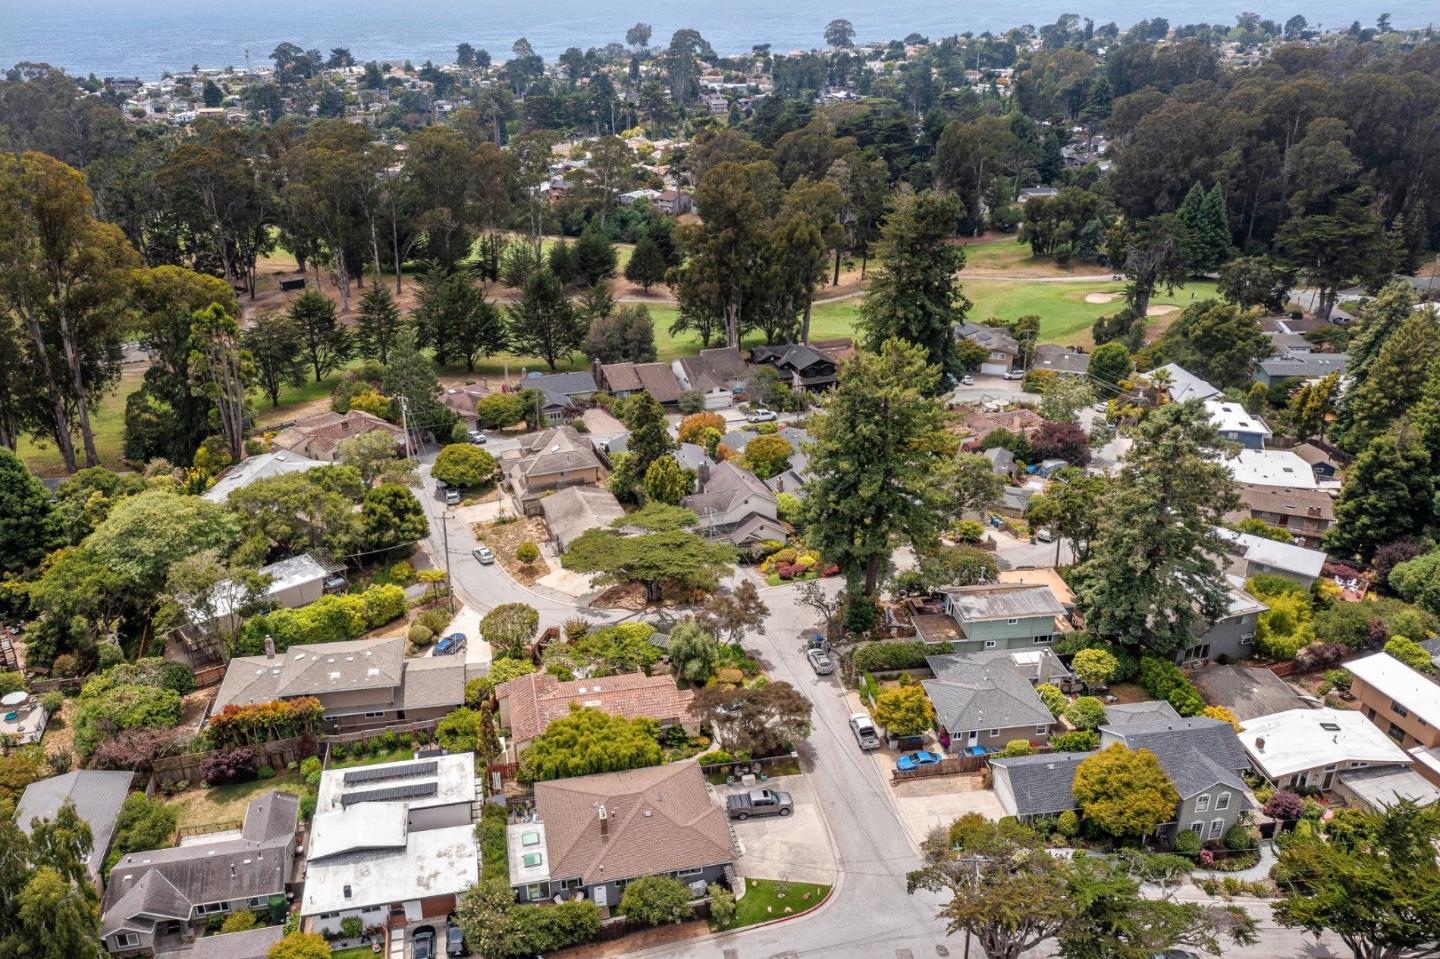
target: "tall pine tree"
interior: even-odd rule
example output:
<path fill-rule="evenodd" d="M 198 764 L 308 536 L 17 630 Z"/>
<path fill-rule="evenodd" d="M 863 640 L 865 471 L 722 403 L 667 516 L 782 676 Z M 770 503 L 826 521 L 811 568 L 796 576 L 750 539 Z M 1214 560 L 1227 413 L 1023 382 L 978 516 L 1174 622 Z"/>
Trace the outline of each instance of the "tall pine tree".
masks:
<path fill-rule="evenodd" d="M 1433 517 L 1435 487 L 1431 471 L 1430 456 L 1421 443 L 1418 431 L 1404 427 L 1376 436 L 1350 467 L 1334 509 L 1335 521 L 1324 537 L 1324 545 L 1327 551 L 1368 561 L 1380 545 L 1422 531 Z"/>
<path fill-rule="evenodd" d="M 1374 362 L 1368 366 L 1364 380 L 1357 382 L 1350 397 L 1351 423 L 1346 436 L 1347 444 L 1357 449 L 1396 421 L 1421 397 L 1432 362 L 1440 352 L 1440 339 L 1437 335 L 1437 316 L 1432 308 L 1411 313 L 1385 342 Z"/>
<path fill-rule="evenodd" d="M 355 342 L 358 354 L 364 358 L 375 359 L 383 365 L 388 362 L 388 357 L 401 321 L 400 311 L 386 284 L 375 282 L 362 296 L 357 315 Z"/>

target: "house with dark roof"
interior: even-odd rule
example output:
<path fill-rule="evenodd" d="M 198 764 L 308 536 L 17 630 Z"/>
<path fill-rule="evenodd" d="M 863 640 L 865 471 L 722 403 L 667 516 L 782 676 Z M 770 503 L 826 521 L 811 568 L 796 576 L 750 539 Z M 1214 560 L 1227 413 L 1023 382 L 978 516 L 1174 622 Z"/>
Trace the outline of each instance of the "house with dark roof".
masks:
<path fill-rule="evenodd" d="M 789 532 L 778 517 L 778 500 L 775 493 L 752 473 L 729 460 L 712 468 L 700 492 L 683 498 L 682 505 L 694 511 L 700 519 L 702 534 L 710 538 L 720 538 L 738 547 L 746 547 L 768 540 L 788 541 Z"/>
<path fill-rule="evenodd" d="M 697 356 L 679 358 L 671 362 L 672 370 L 683 390 L 701 392 L 707 410 L 721 409 L 732 405 L 735 392 L 743 389 L 748 385 L 749 371 L 737 347 L 703 349 Z"/>
<path fill-rule="evenodd" d="M 1034 688 L 1041 683 L 1061 683 L 1071 675 L 1049 649 L 942 655 L 926 657 L 935 678 L 921 681 L 935 710 L 942 747 L 951 752 L 975 754 L 998 751 L 1011 741 L 1022 740 L 1039 746 L 1047 743 L 1056 721 Z"/>
<path fill-rule="evenodd" d="M 1157 828 L 1156 835 L 1170 842 L 1181 828 L 1193 831 L 1205 842 L 1219 841 L 1244 813 L 1257 805 L 1241 775 L 1251 767 L 1244 748 L 1230 723 L 1205 717 L 1150 720 L 1127 716 L 1125 723 L 1101 726 L 1101 750 L 1117 744 L 1133 750 L 1146 749 L 1154 755 L 1180 796 L 1173 819 Z M 1059 753 L 990 759 L 993 788 L 1005 813 L 1026 821 L 1080 808 L 1071 791 L 1077 768 L 1091 753 Z"/>
<path fill-rule="evenodd" d="M 1310 466 L 1316 481 L 1327 481 L 1336 479 L 1344 464 L 1338 454 L 1310 443 L 1300 443 L 1292 451 Z"/>
<path fill-rule="evenodd" d="M 299 797 L 272 790 L 250 801 L 241 830 L 189 837 L 183 846 L 131 853 L 120 858 L 112 870 L 102 905 L 101 937 L 107 952 L 116 957 L 152 956 L 194 942 L 203 932 L 208 918 L 236 911 L 285 910 L 286 894 L 294 866 Z"/>
<path fill-rule="evenodd" d="M 786 426 L 778 433 L 791 444 L 792 452 L 785 470 L 765 481 L 767 486 L 777 494 L 788 493 L 802 499 L 805 497 L 804 486 L 813 476 L 809 466 L 810 460 L 806 447 L 812 440 L 806 429 Z"/>
<path fill-rule="evenodd" d="M 513 495 L 525 515 L 541 515 L 540 498 L 572 486 L 595 486 L 604 482 L 606 471 L 591 442 L 570 426 L 559 426 L 521 439 L 515 455 L 507 457 L 502 464 Z"/>
<path fill-rule="evenodd" d="M 509 745 L 518 756 L 556 720 L 565 717 L 575 706 L 598 709 L 608 714 L 628 719 L 645 718 L 654 720 L 663 728 L 679 726 L 692 736 L 698 734 L 698 721 L 691 711 L 694 695 L 693 690 L 677 688 L 674 678 L 668 674 L 652 676 L 639 673 L 563 681 L 547 673 L 534 673 L 500 684 L 495 691 L 499 725 L 510 730 Z"/>
<path fill-rule="evenodd" d="M 984 374 L 993 375 L 1002 375 L 1012 368 L 1020 354 L 1020 346 L 1008 329 L 980 324 L 967 321 L 956 326 L 954 332 L 955 340 L 966 340 L 978 345 L 986 351 L 986 356 L 980 364 L 979 371 Z"/>
<path fill-rule="evenodd" d="M 1254 378 L 1268 387 L 1297 380 L 1319 379 L 1334 373 L 1343 374 L 1348 366 L 1349 355 L 1344 353 L 1288 352 L 1283 355 L 1268 358 L 1258 363 Z"/>
<path fill-rule="evenodd" d="M 1322 538 L 1334 521 L 1333 497 L 1321 490 L 1241 484 L 1236 489 L 1241 503 L 1238 509 L 1226 515 L 1226 522 L 1232 524 L 1248 518 L 1256 519 L 1284 530 L 1292 536 L 1295 545 L 1318 550 L 1322 545 Z"/>
<path fill-rule="evenodd" d="M 1058 373 L 1083 376 L 1088 373 L 1090 355 L 1079 348 L 1068 348 L 1053 344 L 1041 344 L 1035 347 L 1031 369 L 1035 371 L 1049 370 Z"/>
<path fill-rule="evenodd" d="M 953 643 L 956 652 L 981 652 L 989 650 L 1031 649 L 1049 644 L 1072 629 L 1064 606 L 1046 584 L 995 583 L 943 588 L 938 592 L 939 606 L 936 612 L 927 611 L 911 617 L 921 641 L 933 643 Z"/>
<path fill-rule="evenodd" d="M 1204 400 L 1219 396 L 1222 391 L 1175 363 L 1170 363 L 1147 373 L 1137 374 L 1137 378 L 1158 386 L 1161 381 L 1166 381 L 1165 389 L 1172 402 L 1186 402 L 1192 400 Z M 1164 375 L 1156 378 L 1156 372 Z"/>
<path fill-rule="evenodd" d="M 725 811 L 712 797 L 698 765 L 692 760 L 659 766 L 536 783 L 534 818 L 512 824 L 507 828 L 509 879 L 520 903 L 533 903 L 585 898 L 608 910 L 616 908 L 626 883 L 649 876 L 668 876 L 690 887 L 697 899 L 703 897 L 708 884 L 728 877 L 737 855 Z"/>
<path fill-rule="evenodd" d="M 324 707 L 323 722 L 326 732 L 363 730 L 440 719 L 464 702 L 465 667 L 464 656 L 432 656 L 407 659 L 404 655 L 406 640 L 400 637 L 291 646 L 283 652 L 232 658 L 211 708 L 211 716 L 230 706 L 247 706 L 271 701 L 313 697 Z"/>
<path fill-rule="evenodd" d="M 479 419 L 476 409 L 478 403 L 496 391 L 489 386 L 487 381 L 468 384 L 457 387 L 446 389 L 441 399 L 442 404 L 457 414 L 465 424 L 467 430 L 479 427 Z"/>
<path fill-rule="evenodd" d="M 203 937 L 196 941 L 189 954 L 189 959 L 267 959 L 270 950 L 284 935 L 284 926 L 279 924 L 243 931 Z"/>
<path fill-rule="evenodd" d="M 542 395 L 541 412 L 547 423 L 555 424 L 577 413 L 581 402 L 593 396 L 598 390 L 594 375 L 590 370 L 539 374 L 531 374 L 517 384 L 521 390 L 538 390 Z"/>
<path fill-rule="evenodd" d="M 133 784 L 136 775 L 130 770 L 75 770 L 68 773 L 39 780 L 26 786 L 15 809 L 15 822 L 28 836 L 34 820 L 54 820 L 66 801 L 74 802 L 76 814 L 91 827 L 92 847 L 85 866 L 98 889 L 103 864 L 109 853 L 120 812 Z"/>
<path fill-rule="evenodd" d="M 767 366 L 774 369 L 780 374 L 782 381 L 795 390 L 821 391 L 833 387 L 836 382 L 838 365 L 830 356 L 811 346 L 804 344 L 777 344 L 755 347 L 750 350 L 750 362 L 757 366 Z"/>

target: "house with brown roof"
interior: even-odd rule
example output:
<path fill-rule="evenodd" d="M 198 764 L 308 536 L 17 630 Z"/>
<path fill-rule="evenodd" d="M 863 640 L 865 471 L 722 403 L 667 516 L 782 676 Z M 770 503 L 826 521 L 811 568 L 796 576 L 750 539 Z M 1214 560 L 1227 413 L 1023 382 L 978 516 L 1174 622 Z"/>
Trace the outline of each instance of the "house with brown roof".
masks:
<path fill-rule="evenodd" d="M 1240 508 L 1226 516 L 1226 521 L 1232 524 L 1244 519 L 1253 518 L 1283 529 L 1293 537 L 1297 545 L 1313 549 L 1320 549 L 1324 534 L 1334 522 L 1333 498 L 1327 493 L 1319 490 L 1245 484 L 1238 484 L 1237 491 L 1241 504 Z"/>
<path fill-rule="evenodd" d="M 1336 453 L 1311 443 L 1300 443 L 1292 451 L 1309 465 L 1317 482 L 1335 480 L 1345 465 L 1342 460 Z"/>
<path fill-rule="evenodd" d="M 102 906 L 101 935 L 105 949 L 114 957 L 150 956 L 183 948 L 203 934 L 208 918 L 233 912 L 284 909 L 295 858 L 299 796 L 272 790 L 250 801 L 241 829 L 188 837 L 185 845 L 162 849 L 132 852 L 120 858 L 112 869 Z"/>
<path fill-rule="evenodd" d="M 681 388 L 702 393 L 707 411 L 732 406 L 735 391 L 743 389 L 748 382 L 748 369 L 738 347 L 704 349 L 697 356 L 681 357 L 673 361 L 671 366 Z"/>
<path fill-rule="evenodd" d="M 614 521 L 623 517 L 625 513 L 614 494 L 602 487 L 576 486 L 542 498 L 539 502 L 553 541 L 559 551 L 565 553 L 573 541 L 590 529 L 608 527 Z"/>
<path fill-rule="evenodd" d="M 542 497 L 569 487 L 601 484 L 605 478 L 606 470 L 590 442 L 570 426 L 560 426 L 521 439 L 516 455 L 504 462 L 504 469 L 513 495 L 526 515 L 541 515 L 540 501 Z"/>
<path fill-rule="evenodd" d="M 637 363 L 622 362 L 609 364 L 597 364 L 597 380 L 603 388 L 616 397 L 625 398 L 637 392 L 647 392 L 663 405 L 677 404 L 683 390 L 670 364 L 661 362 Z"/>
<path fill-rule="evenodd" d="M 476 428 L 479 420 L 476 410 L 477 403 L 495 392 L 483 379 L 480 383 L 467 384 L 459 387 L 447 389 L 441 398 L 441 402 L 460 417 L 468 429 Z"/>
<path fill-rule="evenodd" d="M 594 708 L 611 715 L 628 719 L 647 718 L 655 720 L 662 728 L 679 726 L 692 736 L 698 734 L 699 724 L 691 712 L 694 695 L 691 690 L 677 688 L 675 680 L 668 675 L 650 676 L 638 672 L 600 678 L 563 681 L 547 673 L 533 673 L 499 685 L 495 690 L 499 725 L 510 730 L 509 743 L 516 755 L 522 752 L 556 720 L 568 715 L 573 707 Z"/>
<path fill-rule="evenodd" d="M 962 449 L 970 453 L 985 449 L 984 439 L 997 429 L 1004 429 L 1012 433 L 1028 437 L 1045 421 L 1036 411 L 1025 407 L 1018 407 L 1012 410 L 995 412 L 978 409 L 961 407 L 959 411 L 959 423 L 962 435 Z"/>
<path fill-rule="evenodd" d="M 276 449 L 287 451 L 318 461 L 333 462 L 338 459 L 339 447 L 342 442 L 370 432 L 384 432 L 392 436 L 398 449 L 404 446 L 404 431 L 399 427 L 369 413 L 358 410 L 351 410 L 343 414 L 332 411 L 327 411 L 302 418 L 276 435 L 271 443 Z"/>
<path fill-rule="evenodd" d="M 711 468 L 701 492 L 685 497 L 681 504 L 694 511 L 700 519 L 703 535 L 724 539 L 736 547 L 743 547 L 769 540 L 787 541 L 789 533 L 778 517 L 778 499 L 776 493 L 752 473 L 729 460 Z"/>
<path fill-rule="evenodd" d="M 751 363 L 757 366 L 769 366 L 778 372 L 783 382 L 796 390 L 823 390 L 833 387 L 837 380 L 838 364 L 830 356 L 809 345 L 785 343 L 753 347 L 750 352 Z"/>
<path fill-rule="evenodd" d="M 323 724 L 327 732 L 363 730 L 440 719 L 464 702 L 465 657 L 455 656 L 404 657 L 405 638 L 387 638 L 292 646 L 283 652 L 232 658 L 210 711 L 212 715 L 230 705 L 244 706 L 273 701 L 310 697 L 318 699 L 324 709 Z"/>
<path fill-rule="evenodd" d="M 696 898 L 704 897 L 707 884 L 727 877 L 737 855 L 723 808 L 712 798 L 698 765 L 692 760 L 667 765 L 536 783 L 534 820 L 511 824 L 507 830 L 510 883 L 521 903 L 585 898 L 608 910 L 616 907 L 627 882 L 655 875 L 673 877 L 693 890 Z"/>

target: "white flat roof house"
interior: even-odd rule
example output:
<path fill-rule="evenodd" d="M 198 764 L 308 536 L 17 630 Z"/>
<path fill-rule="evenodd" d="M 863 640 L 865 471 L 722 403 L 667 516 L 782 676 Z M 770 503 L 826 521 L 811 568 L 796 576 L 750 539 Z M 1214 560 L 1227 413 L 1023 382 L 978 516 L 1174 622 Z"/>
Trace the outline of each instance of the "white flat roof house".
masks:
<path fill-rule="evenodd" d="M 1254 767 L 1272 783 L 1285 787 L 1308 786 L 1326 790 L 1332 789 L 1337 775 L 1347 770 L 1384 766 L 1409 766 L 1412 761 L 1409 755 L 1359 712 L 1327 708 L 1315 709 L 1302 708 L 1284 711 L 1245 721 L 1239 737 Z"/>
<path fill-rule="evenodd" d="M 1231 473 L 1237 483 L 1261 486 L 1274 486 L 1301 489 L 1319 489 L 1312 467 L 1295 453 L 1285 450 L 1242 449 L 1234 455 L 1222 457 L 1221 461 Z"/>
<path fill-rule="evenodd" d="M 479 880 L 479 853 L 473 826 L 476 791 L 474 755 L 467 753 L 326 771 L 321 779 L 310 837 L 301 915 L 314 931 L 338 933 L 345 917 L 357 916 L 368 926 L 387 924 L 391 916 L 403 915 L 409 921 L 446 916 L 455 909 L 455 896 Z"/>

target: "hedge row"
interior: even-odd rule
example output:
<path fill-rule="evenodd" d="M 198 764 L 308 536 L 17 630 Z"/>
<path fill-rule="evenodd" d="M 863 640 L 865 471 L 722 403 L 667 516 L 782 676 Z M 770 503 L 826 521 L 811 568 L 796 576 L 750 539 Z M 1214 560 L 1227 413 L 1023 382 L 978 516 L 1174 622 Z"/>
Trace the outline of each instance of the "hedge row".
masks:
<path fill-rule="evenodd" d="M 858 672 L 879 672 L 893 670 L 915 669 L 925 667 L 927 657 L 952 652 L 951 644 L 929 644 L 918 641 L 889 641 L 873 643 L 862 647 L 853 654 L 853 665 Z"/>
<path fill-rule="evenodd" d="M 1144 656 L 1140 662 L 1139 679 L 1142 686 L 1151 696 L 1168 701 L 1183 718 L 1200 715 L 1206 706 L 1199 691 L 1180 669 L 1171 662 L 1152 656 Z"/>
<path fill-rule="evenodd" d="M 296 609 L 282 609 L 251 618 L 242 627 L 236 639 L 235 655 L 259 655 L 263 653 L 266 635 L 274 640 L 276 651 L 283 651 L 293 645 L 325 643 L 358 638 L 369 630 L 385 625 L 404 615 L 408 607 L 405 591 L 396 585 L 377 585 L 356 594 L 328 595 L 307 606 Z"/>

